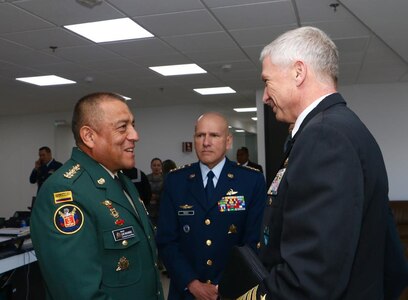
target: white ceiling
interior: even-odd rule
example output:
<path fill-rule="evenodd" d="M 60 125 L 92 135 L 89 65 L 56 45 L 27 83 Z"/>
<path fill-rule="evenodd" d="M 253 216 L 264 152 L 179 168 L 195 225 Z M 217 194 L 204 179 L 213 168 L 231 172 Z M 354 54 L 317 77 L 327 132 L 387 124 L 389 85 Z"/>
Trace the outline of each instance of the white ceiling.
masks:
<path fill-rule="evenodd" d="M 90 9 L 74 0 L 0 0 L 0 116 L 57 111 L 71 111 L 74 104 L 81 96 L 94 91 L 113 91 L 134 99 L 129 103 L 133 108 L 196 103 L 224 113 L 231 118 L 243 117 L 249 122 L 254 113 L 240 114 L 232 112 L 233 107 L 255 106 L 255 90 L 261 88 L 259 54 L 262 48 L 284 31 L 300 26 L 313 25 L 325 30 L 335 41 L 339 48 L 341 60 L 339 85 L 365 83 L 408 82 L 408 77 L 408 0 L 283 0 L 279 1 L 257 0 L 106 0 Z M 130 17 L 156 37 L 137 40 L 97 44 L 63 29 L 63 25 L 117 18 Z M 163 77 L 148 69 L 148 66 L 175 64 L 195 63 L 207 70 L 207 74 L 189 76 Z M 53 74 L 77 81 L 75 85 L 40 87 L 16 81 L 15 77 L 21 77 Z M 201 96 L 191 89 L 226 85 L 238 91 L 233 95 Z M 330 5 L 339 2 L 336 12 Z M 49 46 L 58 46 L 54 53 Z"/>

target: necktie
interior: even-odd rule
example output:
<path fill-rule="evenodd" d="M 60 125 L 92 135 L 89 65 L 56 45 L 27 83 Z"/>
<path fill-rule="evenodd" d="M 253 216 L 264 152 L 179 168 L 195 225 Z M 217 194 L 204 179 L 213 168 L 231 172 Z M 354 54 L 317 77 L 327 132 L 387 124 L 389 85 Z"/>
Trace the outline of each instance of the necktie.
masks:
<path fill-rule="evenodd" d="M 212 199 L 214 192 L 214 186 L 213 179 L 215 175 L 214 174 L 212 171 L 209 171 L 207 175 L 207 184 L 205 189 L 206 191 L 207 198 L 207 202 L 210 202 L 211 198 Z"/>
<path fill-rule="evenodd" d="M 115 181 L 123 191 L 126 197 L 136 213 L 139 219 L 139 214 L 135 205 L 125 185 L 116 174 L 114 177 L 114 179 Z"/>
<path fill-rule="evenodd" d="M 121 189 L 127 193 L 128 193 L 126 188 L 125 187 L 125 186 L 122 181 L 121 181 L 117 175 L 115 175 L 114 178 L 116 182 L 120 187 Z"/>

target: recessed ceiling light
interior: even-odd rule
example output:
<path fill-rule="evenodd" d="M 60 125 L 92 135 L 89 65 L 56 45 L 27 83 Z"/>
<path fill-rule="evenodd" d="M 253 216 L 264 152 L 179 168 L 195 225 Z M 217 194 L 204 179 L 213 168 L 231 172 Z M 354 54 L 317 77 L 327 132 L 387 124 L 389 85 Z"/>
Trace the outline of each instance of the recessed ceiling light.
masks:
<path fill-rule="evenodd" d="M 162 75 L 167 76 L 185 75 L 192 74 L 199 74 L 206 73 L 208 72 L 203 69 L 195 64 L 181 64 L 177 65 L 155 66 L 148 68 Z"/>
<path fill-rule="evenodd" d="M 36 85 L 41 86 L 61 85 L 68 84 L 73 84 L 77 82 L 70 80 L 54 75 L 47 75 L 45 76 L 26 77 L 16 78 L 16 80 L 17 80 Z"/>
<path fill-rule="evenodd" d="M 235 132 L 240 133 L 245 132 L 245 130 L 241 129 L 236 129 Z"/>
<path fill-rule="evenodd" d="M 206 95 L 221 94 L 227 94 L 236 93 L 236 91 L 229 87 L 214 87 L 212 88 L 202 88 L 194 89 L 194 91 L 202 95 Z"/>
<path fill-rule="evenodd" d="M 257 117 L 252 117 L 251 119 L 255 121 L 259 120 L 258 119 Z"/>
<path fill-rule="evenodd" d="M 121 18 L 119 19 L 107 20 L 103 21 L 93 22 L 78 24 L 63 26 L 66 28 L 88 39 L 97 43 L 117 41 L 150 37 L 155 36 L 149 32 L 136 23 L 132 20 L 128 18 Z"/>
<path fill-rule="evenodd" d="M 257 108 L 255 107 L 250 107 L 246 108 L 234 108 L 233 110 L 237 112 L 256 112 L 257 110 Z"/>

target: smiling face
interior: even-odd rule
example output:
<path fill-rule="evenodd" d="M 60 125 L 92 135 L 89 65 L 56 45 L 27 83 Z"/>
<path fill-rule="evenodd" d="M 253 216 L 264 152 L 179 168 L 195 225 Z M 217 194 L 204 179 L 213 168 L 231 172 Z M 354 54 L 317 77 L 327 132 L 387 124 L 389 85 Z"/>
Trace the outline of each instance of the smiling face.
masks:
<path fill-rule="evenodd" d="M 276 116 L 276 120 L 293 124 L 296 119 L 296 114 L 294 110 L 296 98 L 295 99 L 296 91 L 295 87 L 296 85 L 293 76 L 294 71 L 291 66 L 283 67 L 273 64 L 268 56 L 262 61 L 262 79 L 265 84 L 263 99 L 263 102 L 271 107 Z"/>
<path fill-rule="evenodd" d="M 196 123 L 194 139 L 194 144 L 196 153 L 200 161 L 211 169 L 219 163 L 225 156 L 227 150 L 231 148 L 232 138 L 228 131 L 228 124 L 224 117 L 218 114 L 212 113 L 208 113 L 200 117 Z"/>
<path fill-rule="evenodd" d="M 95 122 L 90 130 L 91 138 L 87 145 L 91 148 L 88 154 L 97 161 L 114 173 L 122 169 L 129 169 L 135 166 L 134 153 L 134 144 L 139 138 L 134 126 L 134 118 L 125 102 L 113 99 L 99 103 L 98 109 L 100 109 L 100 117 Z"/>

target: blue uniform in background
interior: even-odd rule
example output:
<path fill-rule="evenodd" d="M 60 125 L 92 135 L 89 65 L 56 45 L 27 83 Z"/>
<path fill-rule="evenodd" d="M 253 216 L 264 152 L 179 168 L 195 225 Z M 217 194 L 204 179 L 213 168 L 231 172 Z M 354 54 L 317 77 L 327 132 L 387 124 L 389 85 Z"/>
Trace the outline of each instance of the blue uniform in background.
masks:
<path fill-rule="evenodd" d="M 169 173 L 166 178 L 160 209 L 157 238 L 159 253 L 169 273 L 171 281 L 168 299 L 193 299 L 192 295 L 187 289 L 187 285 L 195 279 L 213 284 L 217 284 L 231 249 L 235 245 L 242 245 L 247 244 L 256 249 L 259 239 L 259 235 L 266 198 L 266 190 L 264 177 L 259 171 L 239 165 L 226 159 L 215 189 L 215 196 L 207 202 L 199 162 L 178 169 Z"/>

